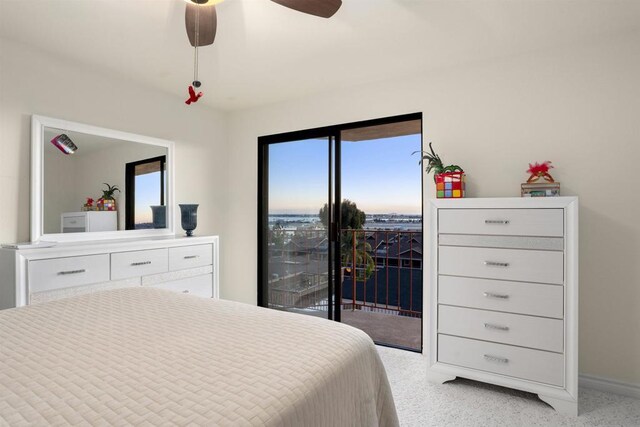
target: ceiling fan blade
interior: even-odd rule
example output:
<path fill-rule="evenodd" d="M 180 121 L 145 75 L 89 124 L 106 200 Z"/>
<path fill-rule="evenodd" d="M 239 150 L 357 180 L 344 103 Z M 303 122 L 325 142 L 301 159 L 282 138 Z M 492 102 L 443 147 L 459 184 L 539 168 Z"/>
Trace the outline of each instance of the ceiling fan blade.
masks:
<path fill-rule="evenodd" d="M 213 44 L 216 35 L 217 25 L 217 16 L 215 6 L 202 6 L 192 3 L 186 3 L 185 19 L 185 23 L 187 35 L 192 46 L 196 47 L 196 23 L 199 22 L 198 28 L 199 32 L 197 47 L 205 46 Z"/>
<path fill-rule="evenodd" d="M 271 0 L 274 2 L 283 6 L 293 9 L 297 11 L 316 16 L 325 18 L 329 18 L 335 14 L 342 5 L 342 0 Z"/>

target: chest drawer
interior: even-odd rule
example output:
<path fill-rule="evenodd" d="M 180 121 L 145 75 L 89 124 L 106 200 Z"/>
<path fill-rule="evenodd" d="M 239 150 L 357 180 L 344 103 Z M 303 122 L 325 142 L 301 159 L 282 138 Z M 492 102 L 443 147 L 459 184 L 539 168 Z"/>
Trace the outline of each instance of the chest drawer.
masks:
<path fill-rule="evenodd" d="M 563 209 L 440 209 L 439 214 L 439 222 L 438 227 L 439 233 L 466 234 L 535 236 L 562 237 L 564 232 Z"/>
<path fill-rule="evenodd" d="M 442 362 L 465 367 L 558 386 L 564 386 L 564 356 L 561 354 L 469 339 L 440 335 L 438 335 L 438 360 Z"/>
<path fill-rule="evenodd" d="M 111 279 L 115 280 L 160 273 L 168 271 L 168 248 L 115 253 L 111 254 Z"/>
<path fill-rule="evenodd" d="M 207 298 L 213 298 L 213 284 L 212 273 L 204 275 L 188 278 L 153 285 L 154 288 L 163 289 L 178 293 L 192 295 Z"/>
<path fill-rule="evenodd" d="M 86 226 L 86 216 L 82 215 L 80 216 L 63 216 L 62 221 L 63 228 L 83 228 L 83 230 Z"/>
<path fill-rule="evenodd" d="M 212 244 L 205 244 L 203 245 L 199 245 L 179 247 L 169 248 L 169 270 L 173 271 L 197 267 L 207 266 L 212 264 Z"/>
<path fill-rule="evenodd" d="M 29 293 L 48 291 L 64 288 L 104 282 L 109 281 L 109 254 L 72 257 L 29 261 L 28 268 Z"/>
<path fill-rule="evenodd" d="M 478 339 L 556 352 L 562 352 L 564 345 L 564 325 L 562 320 L 481 310 L 440 305 L 438 312 L 439 317 L 438 332 L 446 334 Z"/>
<path fill-rule="evenodd" d="M 520 282 L 514 282 L 450 276 L 440 276 L 438 282 L 438 302 L 442 304 L 506 312 L 548 317 L 562 319 L 564 312 L 564 288 L 560 286 Z"/>
<path fill-rule="evenodd" d="M 547 251 L 504 249 L 464 247 L 439 246 L 439 273 L 449 275 L 542 283 L 563 284 L 564 266 L 563 252 Z"/>

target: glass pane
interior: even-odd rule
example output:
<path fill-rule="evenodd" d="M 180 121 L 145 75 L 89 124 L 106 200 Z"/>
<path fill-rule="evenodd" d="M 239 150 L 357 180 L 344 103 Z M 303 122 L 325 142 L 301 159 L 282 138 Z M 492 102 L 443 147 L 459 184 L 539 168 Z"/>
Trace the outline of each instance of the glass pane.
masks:
<path fill-rule="evenodd" d="M 136 165 L 134 170 L 135 184 L 134 229 L 145 229 L 154 228 L 152 211 L 151 206 L 158 206 L 163 204 L 162 192 L 164 191 L 163 184 L 163 173 L 161 172 L 162 162 L 159 160 Z"/>
<path fill-rule="evenodd" d="M 418 163 L 419 157 L 411 154 L 421 149 L 421 122 L 413 121 L 349 130 L 342 133 L 342 225 L 341 236 L 342 282 L 341 321 L 365 331 L 378 343 L 421 351 L 422 331 L 422 198 L 421 167 Z"/>
<path fill-rule="evenodd" d="M 268 307 L 323 317 L 329 317 L 329 262 L 328 258 L 329 238 L 326 212 L 329 195 L 329 139 L 313 139 L 293 142 L 271 144 L 268 149 L 268 229 L 267 244 L 268 248 L 267 277 Z"/>

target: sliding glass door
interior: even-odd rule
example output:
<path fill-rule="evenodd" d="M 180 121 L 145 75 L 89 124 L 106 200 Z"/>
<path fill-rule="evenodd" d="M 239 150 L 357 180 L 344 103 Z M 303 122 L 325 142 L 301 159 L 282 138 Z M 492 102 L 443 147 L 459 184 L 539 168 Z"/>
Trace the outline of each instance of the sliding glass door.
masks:
<path fill-rule="evenodd" d="M 261 203 L 262 207 L 260 236 L 261 244 L 261 271 L 260 304 L 267 307 L 328 318 L 333 318 L 333 279 L 331 263 L 333 253 L 330 243 L 333 167 L 332 154 L 335 150 L 333 137 L 327 136 L 266 144 L 262 148 L 261 156 L 264 168 Z"/>
<path fill-rule="evenodd" d="M 421 150 L 422 138 L 421 114 L 408 115 L 263 137 L 259 138 L 258 251 L 258 304 L 265 307 L 321 317 L 343 322 L 363 330 L 377 343 L 418 351 L 422 349 L 422 274 L 423 270 L 422 201 L 422 169 L 412 152 Z"/>

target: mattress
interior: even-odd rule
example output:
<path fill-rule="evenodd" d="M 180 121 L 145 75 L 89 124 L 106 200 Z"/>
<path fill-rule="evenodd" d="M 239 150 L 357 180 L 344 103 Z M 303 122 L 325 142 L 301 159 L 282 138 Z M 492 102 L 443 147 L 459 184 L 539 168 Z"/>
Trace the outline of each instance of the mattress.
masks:
<path fill-rule="evenodd" d="M 221 300 L 206 299 L 149 288 L 129 288 L 95 293 L 32 306 L 0 311 L 0 425 L 99 425 L 316 426 L 397 426 L 398 422 L 394 403 L 384 368 L 371 339 L 361 331 L 336 322 Z"/>

